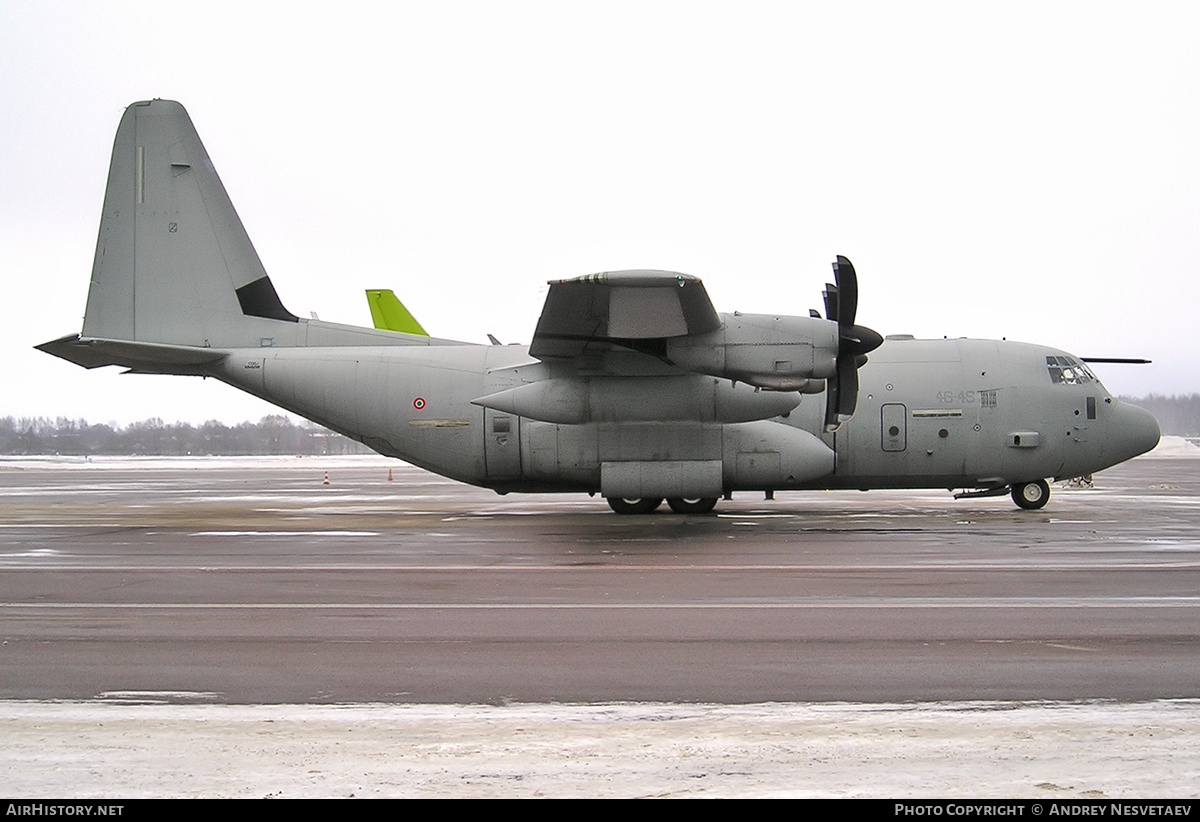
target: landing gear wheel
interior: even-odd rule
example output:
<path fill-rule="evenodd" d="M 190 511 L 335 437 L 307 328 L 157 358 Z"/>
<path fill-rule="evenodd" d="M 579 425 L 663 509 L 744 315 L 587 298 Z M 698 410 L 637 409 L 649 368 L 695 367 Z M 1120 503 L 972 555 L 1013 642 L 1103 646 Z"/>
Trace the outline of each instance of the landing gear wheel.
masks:
<path fill-rule="evenodd" d="M 1046 506 L 1050 496 L 1050 489 L 1048 484 L 1044 479 L 1033 482 L 1013 484 L 1011 492 L 1012 499 L 1020 508 L 1028 510 L 1036 510 Z"/>
<path fill-rule="evenodd" d="M 656 510 L 662 502 L 662 498 L 637 498 L 633 499 L 617 498 L 605 498 L 612 510 L 619 514 L 649 514 Z"/>
<path fill-rule="evenodd" d="M 719 499 L 714 497 L 712 498 L 668 498 L 667 503 L 673 512 L 681 514 L 703 514 L 712 511 Z"/>

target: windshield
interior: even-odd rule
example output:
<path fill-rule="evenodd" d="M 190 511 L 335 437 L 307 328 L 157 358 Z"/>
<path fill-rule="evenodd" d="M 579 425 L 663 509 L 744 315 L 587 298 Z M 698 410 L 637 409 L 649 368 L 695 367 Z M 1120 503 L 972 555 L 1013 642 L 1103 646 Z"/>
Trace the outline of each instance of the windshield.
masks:
<path fill-rule="evenodd" d="M 1078 385 L 1098 384 L 1099 381 L 1086 365 L 1073 357 L 1065 356 L 1048 356 L 1046 358 L 1047 368 L 1053 384 Z"/>

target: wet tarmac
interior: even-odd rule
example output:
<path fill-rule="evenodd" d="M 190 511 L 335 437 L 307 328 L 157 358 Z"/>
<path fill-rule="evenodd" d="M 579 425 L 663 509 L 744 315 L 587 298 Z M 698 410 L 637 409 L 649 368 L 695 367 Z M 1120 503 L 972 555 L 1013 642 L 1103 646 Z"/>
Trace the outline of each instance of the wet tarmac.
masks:
<path fill-rule="evenodd" d="M 353 459 L 6 461 L 0 468 L 0 698 L 243 703 L 829 702 L 894 702 L 964 700 L 1140 700 L 1200 698 L 1200 460 L 1142 458 L 1097 476 L 1095 489 L 1058 489 L 1042 511 L 1020 511 L 1006 498 L 955 501 L 944 491 L 794 493 L 769 502 L 749 493 L 720 504 L 713 515 L 618 517 L 600 500 L 577 495 L 496 496 L 378 458 Z"/>

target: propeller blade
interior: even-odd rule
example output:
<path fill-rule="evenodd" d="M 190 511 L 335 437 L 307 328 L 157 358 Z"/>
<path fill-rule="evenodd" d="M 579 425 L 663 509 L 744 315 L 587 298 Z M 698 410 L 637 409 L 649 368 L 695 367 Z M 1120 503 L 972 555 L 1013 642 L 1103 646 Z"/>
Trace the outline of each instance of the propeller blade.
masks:
<path fill-rule="evenodd" d="M 836 431 L 843 417 L 852 416 L 856 408 L 859 389 L 858 368 L 866 362 L 866 354 L 882 345 L 883 337 L 872 329 L 855 324 L 858 298 L 858 284 L 856 271 L 848 258 L 839 255 L 833 265 L 835 284 L 826 284 L 824 295 L 828 319 L 838 323 L 839 333 L 836 373 L 826 381 L 825 431 Z"/>
<path fill-rule="evenodd" d="M 826 309 L 826 316 L 830 321 L 838 322 L 838 288 L 833 284 L 827 282 L 824 293 L 824 301 Z"/>
<path fill-rule="evenodd" d="M 833 266 L 838 295 L 839 313 L 837 319 L 840 325 L 844 328 L 852 327 L 855 321 L 858 298 L 858 285 L 856 273 L 852 263 L 846 257 L 839 255 Z"/>
<path fill-rule="evenodd" d="M 853 415 L 857 402 L 859 383 L 855 356 L 840 356 L 837 364 L 839 388 L 838 393 L 837 414 L 848 417 Z"/>
<path fill-rule="evenodd" d="M 840 380 L 835 376 L 826 379 L 826 405 L 824 421 L 824 431 L 829 432 L 836 431 L 840 424 L 838 413 L 839 403 L 839 390 Z"/>

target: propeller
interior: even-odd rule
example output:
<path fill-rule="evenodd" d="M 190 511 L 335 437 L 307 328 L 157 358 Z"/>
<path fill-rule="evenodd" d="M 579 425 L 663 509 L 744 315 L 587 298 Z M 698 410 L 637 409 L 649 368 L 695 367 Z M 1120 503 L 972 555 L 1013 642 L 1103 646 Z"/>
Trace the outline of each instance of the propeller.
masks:
<path fill-rule="evenodd" d="M 836 431 L 840 424 L 840 418 L 852 416 L 856 407 L 859 385 L 857 370 L 867 361 L 866 354 L 882 344 L 884 338 L 872 329 L 855 324 L 858 298 L 857 276 L 853 265 L 846 257 L 839 255 L 833 265 L 835 284 L 826 284 L 824 295 L 827 318 L 838 323 L 839 340 L 835 375 L 827 380 L 827 400 L 824 424 L 827 432 Z"/>

